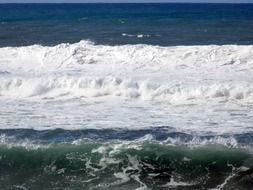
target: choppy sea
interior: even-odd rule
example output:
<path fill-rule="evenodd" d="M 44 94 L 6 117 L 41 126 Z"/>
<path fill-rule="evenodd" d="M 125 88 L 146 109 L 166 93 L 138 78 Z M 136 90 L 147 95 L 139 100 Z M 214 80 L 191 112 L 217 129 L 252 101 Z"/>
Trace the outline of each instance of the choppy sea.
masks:
<path fill-rule="evenodd" d="M 192 189 L 249 190 L 253 188 L 253 4 L 156 4 L 0 4 L 0 190 L 91 190 L 132 190 L 165 189 L 188 190 Z"/>

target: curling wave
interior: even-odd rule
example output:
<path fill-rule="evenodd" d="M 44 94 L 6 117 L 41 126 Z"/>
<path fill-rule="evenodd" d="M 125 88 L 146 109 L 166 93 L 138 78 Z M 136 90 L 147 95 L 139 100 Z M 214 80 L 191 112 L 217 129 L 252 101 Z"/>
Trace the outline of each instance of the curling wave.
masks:
<path fill-rule="evenodd" d="M 5 189 L 12 187 L 19 189 L 42 189 L 40 184 L 43 184 L 43 188 L 76 189 L 166 189 L 170 188 L 185 189 L 221 189 L 227 188 L 238 189 L 249 189 L 252 185 L 252 173 L 253 175 L 252 162 L 253 156 L 244 149 L 227 147 L 220 144 L 208 144 L 201 146 L 191 147 L 175 144 L 160 143 L 151 140 L 147 137 L 131 141 L 93 140 L 81 139 L 70 142 L 52 142 L 48 144 L 44 142 L 32 142 L 28 140 L 17 143 L 14 138 L 2 137 L 0 139 L 0 186 Z"/>

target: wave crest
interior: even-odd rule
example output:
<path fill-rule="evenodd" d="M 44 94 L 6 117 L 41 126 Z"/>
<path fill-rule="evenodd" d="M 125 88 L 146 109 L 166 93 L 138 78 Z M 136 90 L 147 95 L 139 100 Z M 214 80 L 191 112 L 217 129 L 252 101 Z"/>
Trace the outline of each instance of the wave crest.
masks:
<path fill-rule="evenodd" d="M 23 97 L 46 96 L 51 93 L 60 96 L 73 95 L 79 97 L 98 97 L 111 95 L 125 97 L 134 99 L 138 98 L 146 100 L 157 100 L 176 101 L 198 99 L 210 99 L 220 97 L 227 99 L 234 99 L 238 100 L 245 99 L 251 100 L 253 88 L 251 84 L 252 78 L 250 73 L 253 69 L 252 63 L 253 57 L 253 46 L 238 46 L 234 45 L 218 46 L 186 46 L 164 47 L 139 44 L 140 45 L 129 45 L 115 46 L 97 45 L 88 41 L 82 41 L 75 44 L 62 44 L 52 47 L 48 47 L 36 45 L 32 46 L 11 48 L 12 47 L 0 48 L 0 93 L 2 96 L 15 97 Z"/>
<path fill-rule="evenodd" d="M 252 69 L 249 64 L 251 64 L 253 59 L 253 47 L 251 46 L 226 45 L 222 46 L 211 45 L 207 46 L 178 46 L 164 47 L 140 44 L 136 45 L 107 46 L 105 45 L 96 45 L 92 42 L 88 41 L 82 41 L 75 44 L 70 44 L 66 43 L 51 47 L 36 45 L 24 47 L 14 47 L 0 48 L 0 56 L 1 70 L 5 70 L 10 71 L 18 69 L 19 71 L 30 72 L 43 72 L 56 71 L 61 68 L 78 69 L 83 69 L 81 65 L 91 64 L 122 65 L 125 67 L 125 65 L 138 65 L 148 69 L 156 67 L 159 70 L 175 68 L 174 69 L 182 68 L 186 69 L 203 67 L 204 68 L 214 68 L 228 66 L 245 66 Z"/>

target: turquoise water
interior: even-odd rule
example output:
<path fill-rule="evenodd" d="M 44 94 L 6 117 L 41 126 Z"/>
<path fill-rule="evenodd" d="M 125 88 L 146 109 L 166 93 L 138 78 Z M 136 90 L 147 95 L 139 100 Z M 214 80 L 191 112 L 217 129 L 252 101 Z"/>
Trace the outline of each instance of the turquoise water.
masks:
<path fill-rule="evenodd" d="M 63 189 L 67 190 L 74 189 L 136 189 L 140 188 L 147 189 L 210 189 L 214 188 L 219 189 L 250 189 L 253 184 L 253 172 L 252 168 L 253 158 L 252 154 L 249 150 L 252 146 L 253 141 L 252 134 L 235 135 L 232 140 L 230 136 L 204 136 L 198 137 L 183 133 L 169 132 L 168 127 L 138 130 L 102 130 L 75 130 L 71 131 L 62 129 L 41 131 L 20 129 L 11 129 L 1 130 L 0 147 L 0 189 Z"/>
<path fill-rule="evenodd" d="M 0 174 L 1 172 L 0 185 L 1 189 L 98 189 L 136 189 L 140 188 L 147 189 L 209 189 L 213 188 L 230 189 L 249 189 L 253 186 L 252 179 L 252 166 L 253 156 L 244 148 L 235 147 L 231 144 L 224 145 L 211 143 L 214 137 L 202 137 L 202 142 L 204 139 L 210 140 L 210 143 L 202 144 L 194 144 L 193 139 L 188 135 L 165 132 L 164 129 L 156 129 L 153 138 L 144 134 L 149 130 L 131 131 L 95 130 L 69 131 L 61 130 L 49 131 L 17 130 L 2 130 L 0 153 Z M 176 137 L 182 140 L 176 145 L 168 140 L 169 137 L 174 138 Z M 155 134 L 160 134 L 167 137 L 167 140 L 157 140 Z M 128 140 L 127 135 L 133 140 Z M 225 188 L 221 187 L 224 182 Z M 10 137 L 10 133 L 15 134 Z M 135 137 L 131 133 L 137 134 Z M 141 134 L 145 136 L 137 137 Z"/>

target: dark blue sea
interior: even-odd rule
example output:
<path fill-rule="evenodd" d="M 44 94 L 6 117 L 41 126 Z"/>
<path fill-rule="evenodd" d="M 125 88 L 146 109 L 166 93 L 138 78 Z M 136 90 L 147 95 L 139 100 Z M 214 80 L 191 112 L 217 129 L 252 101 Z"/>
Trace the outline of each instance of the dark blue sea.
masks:
<path fill-rule="evenodd" d="M 157 4 L 153 3 L 151 4 L 0 4 L 0 46 L 18 46 L 35 44 L 54 45 L 65 42 L 72 43 L 87 39 L 99 44 L 108 44 L 112 45 L 121 44 L 134 44 L 139 43 L 168 46 L 169 45 L 196 45 L 219 44 L 253 44 L 253 4 L 179 4 L 175 3 L 165 4 L 161 3 Z"/>
<path fill-rule="evenodd" d="M 186 4 L 182 3 L 104 4 L 0 4 L 0 190 L 183 190 L 253 190 L 253 21 L 253 4 Z"/>

